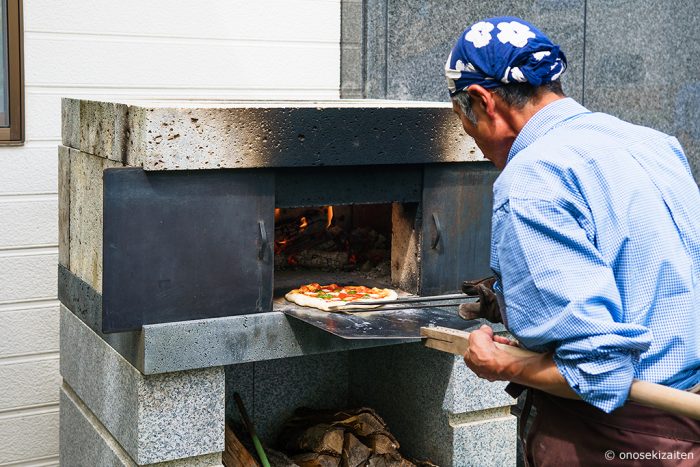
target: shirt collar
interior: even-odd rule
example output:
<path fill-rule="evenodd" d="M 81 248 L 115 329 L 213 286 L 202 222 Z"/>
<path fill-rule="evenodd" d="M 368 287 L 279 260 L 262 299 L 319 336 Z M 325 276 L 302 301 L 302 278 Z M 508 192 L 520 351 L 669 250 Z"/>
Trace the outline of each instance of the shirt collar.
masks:
<path fill-rule="evenodd" d="M 530 119 L 521 130 L 513 143 L 508 155 L 508 163 L 519 152 L 527 147 L 559 124 L 571 118 L 584 113 L 591 112 L 571 98 L 563 98 L 555 101 L 545 106 L 536 113 Z"/>

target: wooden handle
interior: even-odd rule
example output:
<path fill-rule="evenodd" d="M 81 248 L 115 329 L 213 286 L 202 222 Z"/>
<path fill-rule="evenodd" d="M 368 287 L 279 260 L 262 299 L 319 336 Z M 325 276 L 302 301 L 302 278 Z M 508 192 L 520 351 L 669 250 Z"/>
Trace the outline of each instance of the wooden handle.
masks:
<path fill-rule="evenodd" d="M 700 395 L 645 381 L 633 380 L 630 389 L 628 399 L 642 405 L 698 420 L 700 420 Z M 440 327 L 421 327 L 421 336 L 426 338 L 424 343 L 427 347 L 456 355 L 463 356 L 466 352 L 469 346 L 468 342 L 469 332 Z M 521 348 L 504 344 L 494 343 L 497 347 L 516 357 L 531 357 L 538 354 Z"/>

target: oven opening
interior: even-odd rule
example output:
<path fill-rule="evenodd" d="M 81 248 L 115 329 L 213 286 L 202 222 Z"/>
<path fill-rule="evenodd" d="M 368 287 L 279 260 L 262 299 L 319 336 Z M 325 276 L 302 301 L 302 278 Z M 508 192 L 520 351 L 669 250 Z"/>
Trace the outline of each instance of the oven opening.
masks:
<path fill-rule="evenodd" d="M 417 203 L 384 203 L 284 208 L 275 208 L 274 251 L 274 285 L 276 298 L 282 296 L 290 290 L 314 281 L 322 284 L 359 285 L 398 288 L 413 292 L 417 287 L 417 272 L 418 238 L 416 224 Z"/>

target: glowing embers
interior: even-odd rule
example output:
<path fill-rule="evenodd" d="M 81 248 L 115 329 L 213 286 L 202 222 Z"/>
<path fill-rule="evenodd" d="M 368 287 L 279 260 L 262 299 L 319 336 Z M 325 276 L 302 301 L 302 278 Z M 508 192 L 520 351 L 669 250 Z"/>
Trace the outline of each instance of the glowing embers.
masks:
<path fill-rule="evenodd" d="M 275 270 L 310 268 L 331 271 L 349 271 L 360 270 L 364 272 L 376 270 L 384 275 L 389 274 L 390 267 L 389 262 L 391 251 L 390 243 L 391 235 L 391 205 L 353 205 L 279 209 L 275 209 Z"/>

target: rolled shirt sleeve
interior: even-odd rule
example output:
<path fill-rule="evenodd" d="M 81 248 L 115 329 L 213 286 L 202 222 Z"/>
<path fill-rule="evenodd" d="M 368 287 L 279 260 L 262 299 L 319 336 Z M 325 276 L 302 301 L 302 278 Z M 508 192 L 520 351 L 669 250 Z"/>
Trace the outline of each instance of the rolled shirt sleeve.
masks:
<path fill-rule="evenodd" d="M 492 266 L 500 278 L 505 304 L 505 316 L 508 328 L 526 348 L 540 352 L 553 351 L 554 362 L 570 386 L 582 399 L 607 412 L 621 406 L 627 397 L 639 356 L 651 346 L 651 333 L 647 327 L 633 322 L 625 322 L 620 295 L 611 267 L 596 249 L 594 235 L 585 205 L 553 196 L 548 199 L 526 199 L 513 197 L 495 210 L 493 219 Z"/>

